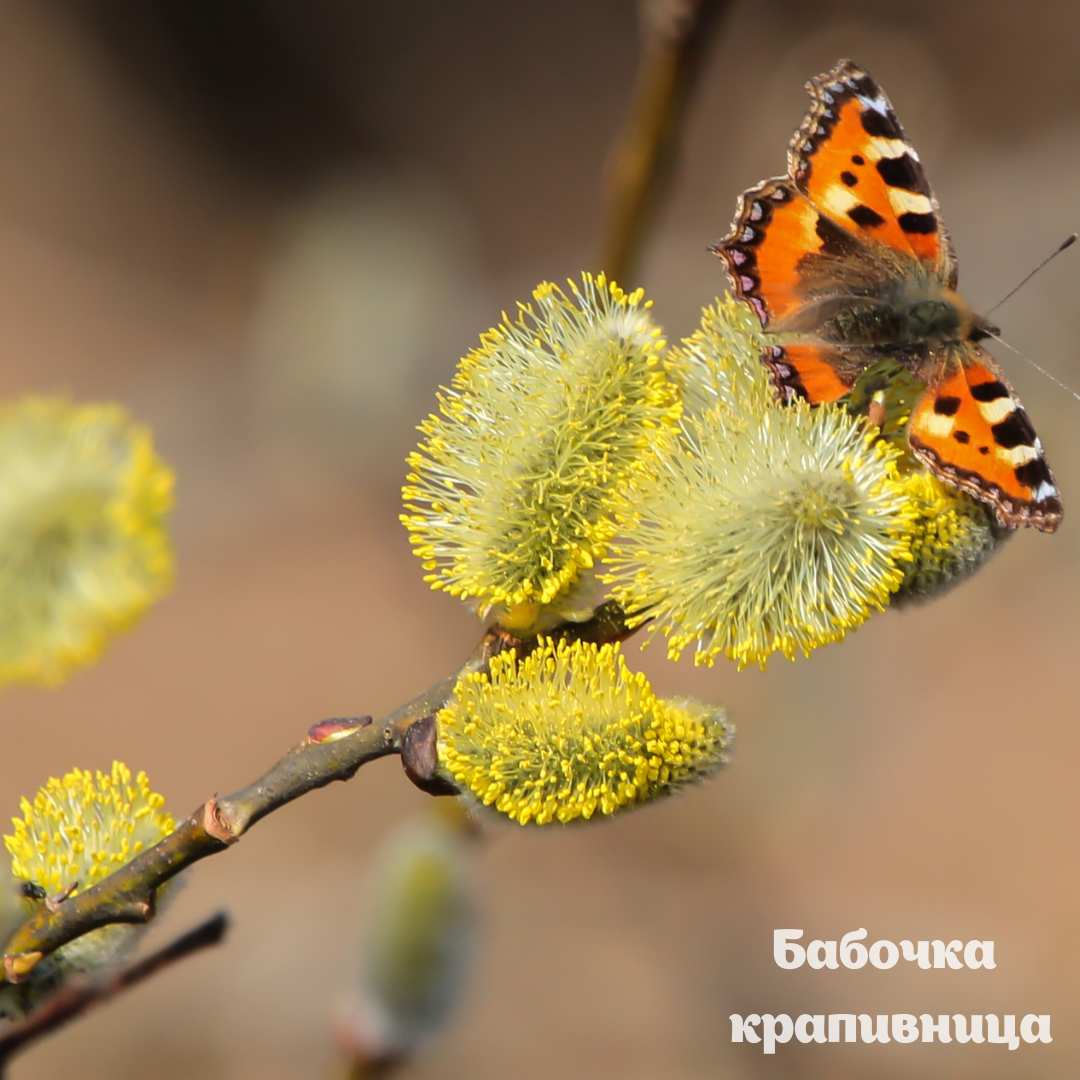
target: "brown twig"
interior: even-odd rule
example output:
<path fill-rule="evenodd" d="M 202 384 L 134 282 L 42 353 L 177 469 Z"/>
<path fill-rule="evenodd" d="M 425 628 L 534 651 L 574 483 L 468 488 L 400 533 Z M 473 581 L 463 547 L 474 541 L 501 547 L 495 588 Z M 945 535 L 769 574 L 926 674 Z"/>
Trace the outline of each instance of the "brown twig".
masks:
<path fill-rule="evenodd" d="M 305 740 L 293 748 L 256 781 L 227 798 L 211 797 L 169 836 L 85 892 L 52 898 L 9 938 L 0 981 L 23 982 L 45 956 L 85 933 L 116 923 L 142 923 L 154 918 L 157 889 L 195 862 L 233 846 L 260 819 L 310 791 L 338 780 L 348 780 L 367 762 L 402 751 L 408 773 L 419 786 L 436 794 L 446 793 L 445 783 L 437 773 L 432 717 L 448 700 L 460 674 L 484 668 L 492 655 L 510 647 L 526 654 L 533 645 L 496 626 L 485 635 L 472 658 L 457 672 L 374 724 L 370 717 L 314 724 Z M 642 0 L 644 44 L 630 116 L 614 150 L 609 186 L 608 219 L 600 264 L 610 277 L 625 282 L 635 270 L 645 235 L 672 167 L 688 96 L 710 35 L 731 0 Z M 164 968 L 222 939 L 229 921 L 222 913 L 146 958 L 106 978 L 71 983 L 0 1038 L 0 1077 L 11 1057 L 78 1016 L 138 984 Z M 619 605 L 608 602 L 588 622 L 557 627 L 549 635 L 602 642 L 623 640 L 634 633 Z M 358 1062 L 353 1076 L 374 1075 L 370 1063 L 362 1070 Z"/>
<path fill-rule="evenodd" d="M 90 888 L 50 907 L 43 905 L 9 940 L 3 962 L 3 977 L 12 984 L 24 981 L 45 956 L 85 933 L 116 923 L 143 923 L 153 919 L 157 889 L 187 867 L 236 843 L 255 822 L 311 790 L 351 778 L 364 763 L 410 748 L 408 764 L 425 790 L 444 795 L 448 789 L 435 778 L 429 731 L 423 730 L 427 740 L 409 739 L 412 726 L 433 716 L 448 701 L 459 674 L 484 668 L 492 655 L 512 647 L 526 653 L 531 646 L 495 625 L 484 636 L 470 660 L 453 676 L 440 682 L 375 724 L 370 717 L 322 722 L 311 727 L 307 738 L 288 752 L 255 782 L 226 798 L 211 797 L 166 838 Z M 629 633 L 620 608 L 612 603 L 602 605 L 592 620 L 555 629 L 552 634 L 596 640 L 619 640 Z"/>
<path fill-rule="evenodd" d="M 104 978 L 69 983 L 47 1002 L 11 1028 L 0 1039 L 0 1076 L 13 1056 L 89 1010 L 103 1004 L 177 962 L 220 942 L 228 929 L 228 915 L 219 913 L 156 952 Z"/>
<path fill-rule="evenodd" d="M 187 867 L 234 844 L 259 819 L 309 791 L 337 780 L 348 780 L 364 763 L 398 751 L 406 727 L 397 713 L 378 724 L 372 724 L 370 716 L 357 721 L 316 725 L 307 739 L 287 753 L 253 784 L 226 798 L 211 797 L 167 837 L 94 886 L 62 902 L 54 913 L 43 907 L 18 929 L 9 942 L 3 968 L 8 981 L 21 982 L 44 956 L 84 933 L 114 923 L 141 923 L 153 918 L 156 890 Z M 427 704 L 427 693 L 421 699 L 421 708 Z"/>
<path fill-rule="evenodd" d="M 711 34 L 731 0 L 642 0 L 642 52 L 629 116 L 614 149 L 609 174 L 607 198 L 608 213 L 601 249 L 600 267 L 609 277 L 627 286 L 632 285 L 646 235 L 677 156 L 678 140 L 689 97 Z"/>
<path fill-rule="evenodd" d="M 426 728 L 411 739 L 406 738 L 411 725 L 429 719 L 447 702 L 460 673 L 483 668 L 492 654 L 511 647 L 527 653 L 529 645 L 497 626 L 488 632 L 464 668 L 375 724 L 369 717 L 354 721 L 328 721 L 314 726 L 305 740 L 280 759 L 261 778 L 229 797 L 208 799 L 169 836 L 88 890 L 42 907 L 10 937 L 3 961 L 3 978 L 13 983 L 25 980 L 45 956 L 85 933 L 116 923 L 144 923 L 154 917 L 157 888 L 194 863 L 232 846 L 260 819 L 313 789 L 351 778 L 364 763 L 408 748 L 406 764 L 414 780 L 434 794 L 447 790 L 434 771 L 432 734 Z M 611 278 L 626 279 L 632 270 L 672 160 L 690 88 L 712 30 L 731 0 L 642 0 L 645 43 L 630 118 L 615 150 L 609 197 L 609 219 L 602 263 Z M 588 622 L 555 628 L 550 635 L 600 642 L 622 640 L 632 633 L 619 606 L 608 602 Z"/>

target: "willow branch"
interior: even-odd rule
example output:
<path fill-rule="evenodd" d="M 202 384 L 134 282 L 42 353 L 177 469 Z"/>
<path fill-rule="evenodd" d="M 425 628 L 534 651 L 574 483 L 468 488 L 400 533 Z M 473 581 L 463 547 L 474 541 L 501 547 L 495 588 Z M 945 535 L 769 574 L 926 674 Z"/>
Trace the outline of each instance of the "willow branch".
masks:
<path fill-rule="evenodd" d="M 417 784 L 437 794 L 446 793 L 434 780 L 434 726 L 429 720 L 449 699 L 460 674 L 485 667 L 492 654 L 523 644 L 496 626 L 486 633 L 472 656 L 455 675 L 436 684 L 377 723 L 368 718 L 324 721 L 311 727 L 306 739 L 287 753 L 255 782 L 226 798 L 211 797 L 168 836 L 95 885 L 51 906 L 44 905 L 11 936 L 3 962 L 3 978 L 12 983 L 23 982 L 45 956 L 85 933 L 116 923 L 145 923 L 154 917 L 157 889 L 186 868 L 235 844 L 257 821 L 312 790 L 351 778 L 364 764 L 388 755 L 406 753 L 407 771 Z M 410 737 L 410 729 L 424 721 L 420 739 Z M 590 632 L 593 622 L 581 625 L 582 632 Z"/>
<path fill-rule="evenodd" d="M 13 1056 L 91 1009 L 103 1004 L 168 967 L 204 949 L 220 943 L 228 928 L 228 915 L 219 913 L 156 952 L 104 978 L 68 984 L 46 1003 L 8 1030 L 0 1039 L 0 1076 Z"/>
<path fill-rule="evenodd" d="M 305 741 L 293 748 L 256 782 L 225 798 L 211 797 L 170 835 L 92 887 L 61 902 L 53 912 L 43 905 L 11 938 L 4 961 L 5 977 L 12 982 L 22 981 L 45 955 L 87 932 L 115 923 L 144 923 L 154 917 L 156 890 L 187 867 L 236 843 L 255 822 L 311 790 L 352 777 L 363 764 L 399 750 L 406 720 L 399 713 L 377 725 L 368 717 L 346 721 L 330 721 L 315 725 Z M 428 706 L 427 694 L 416 700 L 421 708 Z"/>
<path fill-rule="evenodd" d="M 228 797 L 208 799 L 170 835 L 92 887 L 51 905 L 44 905 L 11 936 L 3 960 L 3 978 L 14 983 L 24 981 L 43 958 L 79 936 L 115 923 L 145 923 L 154 917 L 157 889 L 188 867 L 235 844 L 257 821 L 310 791 L 338 780 L 349 780 L 365 763 L 390 754 L 402 754 L 409 778 L 435 795 L 447 792 L 436 772 L 434 714 L 448 701 L 458 677 L 466 671 L 482 669 L 493 654 L 509 647 L 526 653 L 530 646 L 497 626 L 487 632 L 471 659 L 457 672 L 375 724 L 370 717 L 316 724 L 303 742 L 293 748 L 256 781 Z M 663 178 L 671 161 L 688 94 L 710 32 L 731 0 L 649 0 L 645 25 L 646 41 L 630 118 L 616 151 L 610 194 L 611 211 L 603 264 L 612 277 L 626 278 L 638 253 Z M 619 606 L 603 604 L 591 621 L 557 628 L 548 635 L 599 642 L 621 640 L 633 633 Z"/>
<path fill-rule="evenodd" d="M 171 834 L 92 887 L 52 905 L 43 905 L 9 940 L 3 962 L 4 979 L 13 983 L 24 981 L 45 956 L 85 933 L 116 923 L 145 923 L 154 917 L 157 889 L 186 868 L 235 844 L 259 820 L 314 789 L 351 778 L 366 763 L 391 754 L 401 754 L 407 774 L 419 786 L 433 794 L 455 793 L 437 774 L 434 715 L 448 702 L 458 678 L 465 672 L 484 669 L 492 656 L 511 647 L 524 654 L 531 646 L 496 625 L 486 632 L 471 658 L 453 676 L 438 683 L 375 724 L 369 716 L 347 720 L 328 720 L 313 726 L 304 741 L 291 749 L 260 778 L 231 796 L 209 798 Z M 619 605 L 609 601 L 599 607 L 591 620 L 554 629 L 551 635 L 599 642 L 621 640 L 632 632 Z"/>
<path fill-rule="evenodd" d="M 607 194 L 608 210 L 599 266 L 611 278 L 628 285 L 636 273 L 645 237 L 674 166 L 686 107 L 711 35 L 731 0 L 642 0 L 642 51 L 629 116 L 615 146 L 610 167 Z"/>

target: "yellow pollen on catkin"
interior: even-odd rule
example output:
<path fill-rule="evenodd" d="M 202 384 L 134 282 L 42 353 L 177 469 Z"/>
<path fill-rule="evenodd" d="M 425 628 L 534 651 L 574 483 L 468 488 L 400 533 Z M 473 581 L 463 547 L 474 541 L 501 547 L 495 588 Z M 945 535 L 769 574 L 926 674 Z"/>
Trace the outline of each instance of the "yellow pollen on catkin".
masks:
<path fill-rule="evenodd" d="M 926 597 L 961 579 L 982 565 L 1010 533 L 997 525 L 992 511 L 983 503 L 926 472 L 916 470 L 904 476 L 901 482 L 907 497 L 916 509 L 911 519 L 910 562 L 906 564 L 904 578 L 898 590 L 897 598 Z"/>
<path fill-rule="evenodd" d="M 916 507 L 899 481 L 898 449 L 871 436 L 863 419 L 836 405 L 778 404 L 760 359 L 761 333 L 748 326 L 746 313 L 728 300 L 705 312 L 702 328 L 672 358 L 687 400 L 693 403 L 682 423 L 681 438 L 669 446 L 653 486 L 645 491 L 643 511 L 615 547 L 603 579 L 636 621 L 664 634 L 672 660 L 694 645 L 696 662 L 709 664 L 722 654 L 743 665 L 764 663 L 775 652 L 790 658 L 841 638 L 887 604 L 904 579 Z"/>
<path fill-rule="evenodd" d="M 13 819 L 13 832 L 3 838 L 11 859 L 11 878 L 33 888 L 22 891 L 23 917 L 33 915 L 46 899 L 54 900 L 85 891 L 173 832 L 176 822 L 163 808 L 164 798 L 152 790 L 145 773 L 134 774 L 123 764 L 115 761 L 108 773 L 75 769 L 61 778 L 51 778 L 32 799 L 21 799 L 21 816 Z M 72 974 L 95 974 L 114 967 L 130 955 L 146 926 L 116 923 L 85 933 L 50 954 L 34 967 L 26 981 L 0 987 L 0 1011 L 14 1018 L 34 1009 L 56 992 Z M 157 891 L 158 905 L 175 886 L 175 878 Z"/>
<path fill-rule="evenodd" d="M 540 639 L 539 647 L 519 662 L 511 651 L 492 658 L 489 673 L 469 673 L 459 680 L 450 704 L 438 715 L 439 761 L 457 783 L 479 801 L 521 824 L 563 822 L 613 814 L 659 798 L 691 780 L 707 775 L 723 762 L 730 735 L 721 709 L 688 700 L 670 701 L 656 697 L 643 673 L 630 673 L 618 646 Z"/>
<path fill-rule="evenodd" d="M 145 772 L 133 776 L 124 764 L 115 761 L 109 773 L 74 770 L 59 779 L 51 778 L 31 800 L 21 799 L 21 816 L 13 819 L 13 833 L 3 838 L 12 859 L 12 875 L 45 890 L 48 895 L 60 895 L 73 884 L 81 892 L 172 832 L 176 826 L 173 817 L 163 810 L 164 798 L 151 790 Z"/>
<path fill-rule="evenodd" d="M 570 281 L 568 293 L 548 282 L 535 289 L 532 302 L 481 337 L 481 346 L 463 359 L 451 386 L 439 395 L 439 412 L 419 426 L 426 439 L 410 457 L 402 520 L 431 587 L 521 615 L 533 604 L 537 612 L 567 595 L 582 574 L 602 556 L 618 528 L 617 514 L 632 514 L 637 489 L 655 465 L 657 448 L 672 437 L 682 408 L 675 387 L 667 377 L 661 333 L 652 323 L 641 289 L 628 294 L 601 275 L 584 274 L 580 285 Z"/>

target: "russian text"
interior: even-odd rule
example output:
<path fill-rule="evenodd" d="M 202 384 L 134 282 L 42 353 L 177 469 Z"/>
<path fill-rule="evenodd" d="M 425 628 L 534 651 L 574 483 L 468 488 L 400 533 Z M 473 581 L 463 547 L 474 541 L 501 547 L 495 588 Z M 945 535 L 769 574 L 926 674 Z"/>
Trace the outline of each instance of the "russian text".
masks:
<path fill-rule="evenodd" d="M 871 1042 L 888 1043 L 942 1042 L 975 1043 L 993 1043 L 1007 1045 L 1010 1050 L 1017 1050 L 1021 1043 L 1051 1043 L 1050 1016 L 1043 1014 L 1026 1014 L 1020 1021 L 1018 1035 L 1015 1015 L 950 1015 L 879 1014 L 874 1017 L 867 1014 L 802 1014 L 793 1020 L 788 1014 L 751 1014 L 745 1017 L 734 1012 L 729 1018 L 732 1028 L 732 1042 L 762 1044 L 764 1054 L 775 1054 L 777 1045 L 789 1042 L 793 1036 L 801 1043 Z"/>
<path fill-rule="evenodd" d="M 898 945 L 889 940 L 879 940 L 866 947 L 867 930 L 861 928 L 844 935 L 839 942 L 814 939 L 805 946 L 799 943 L 804 933 L 802 929 L 774 929 L 774 961 L 783 969 L 796 969 L 808 962 L 810 967 L 836 969 L 842 965 L 850 969 L 862 969 L 868 962 L 874 967 L 885 970 L 894 967 L 902 957 L 906 961 L 915 962 L 923 969 L 960 969 L 965 966 L 971 969 L 995 969 L 994 941 L 972 940 L 965 943 L 957 939 L 946 942 L 940 939 L 914 942 L 903 939 Z"/>

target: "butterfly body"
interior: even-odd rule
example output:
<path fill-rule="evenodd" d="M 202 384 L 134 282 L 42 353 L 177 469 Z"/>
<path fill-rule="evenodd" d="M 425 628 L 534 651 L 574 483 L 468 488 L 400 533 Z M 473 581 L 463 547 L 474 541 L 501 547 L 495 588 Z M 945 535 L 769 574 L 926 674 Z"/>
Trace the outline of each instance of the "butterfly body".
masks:
<path fill-rule="evenodd" d="M 926 176 L 886 97 L 870 76 L 848 60 L 808 84 L 814 104 L 789 147 L 789 175 L 767 180 L 744 193 L 729 235 L 713 248 L 725 261 L 737 295 L 754 309 L 766 331 L 778 337 L 762 354 L 782 401 L 800 397 L 816 405 L 846 397 L 862 373 L 880 361 L 895 360 L 927 387 L 912 412 L 907 438 L 912 451 L 935 475 L 989 505 L 1004 528 L 1028 525 L 1052 532 L 1063 515 L 1059 494 L 1027 415 L 994 359 L 977 343 L 997 331 L 956 293 L 956 260 Z"/>

